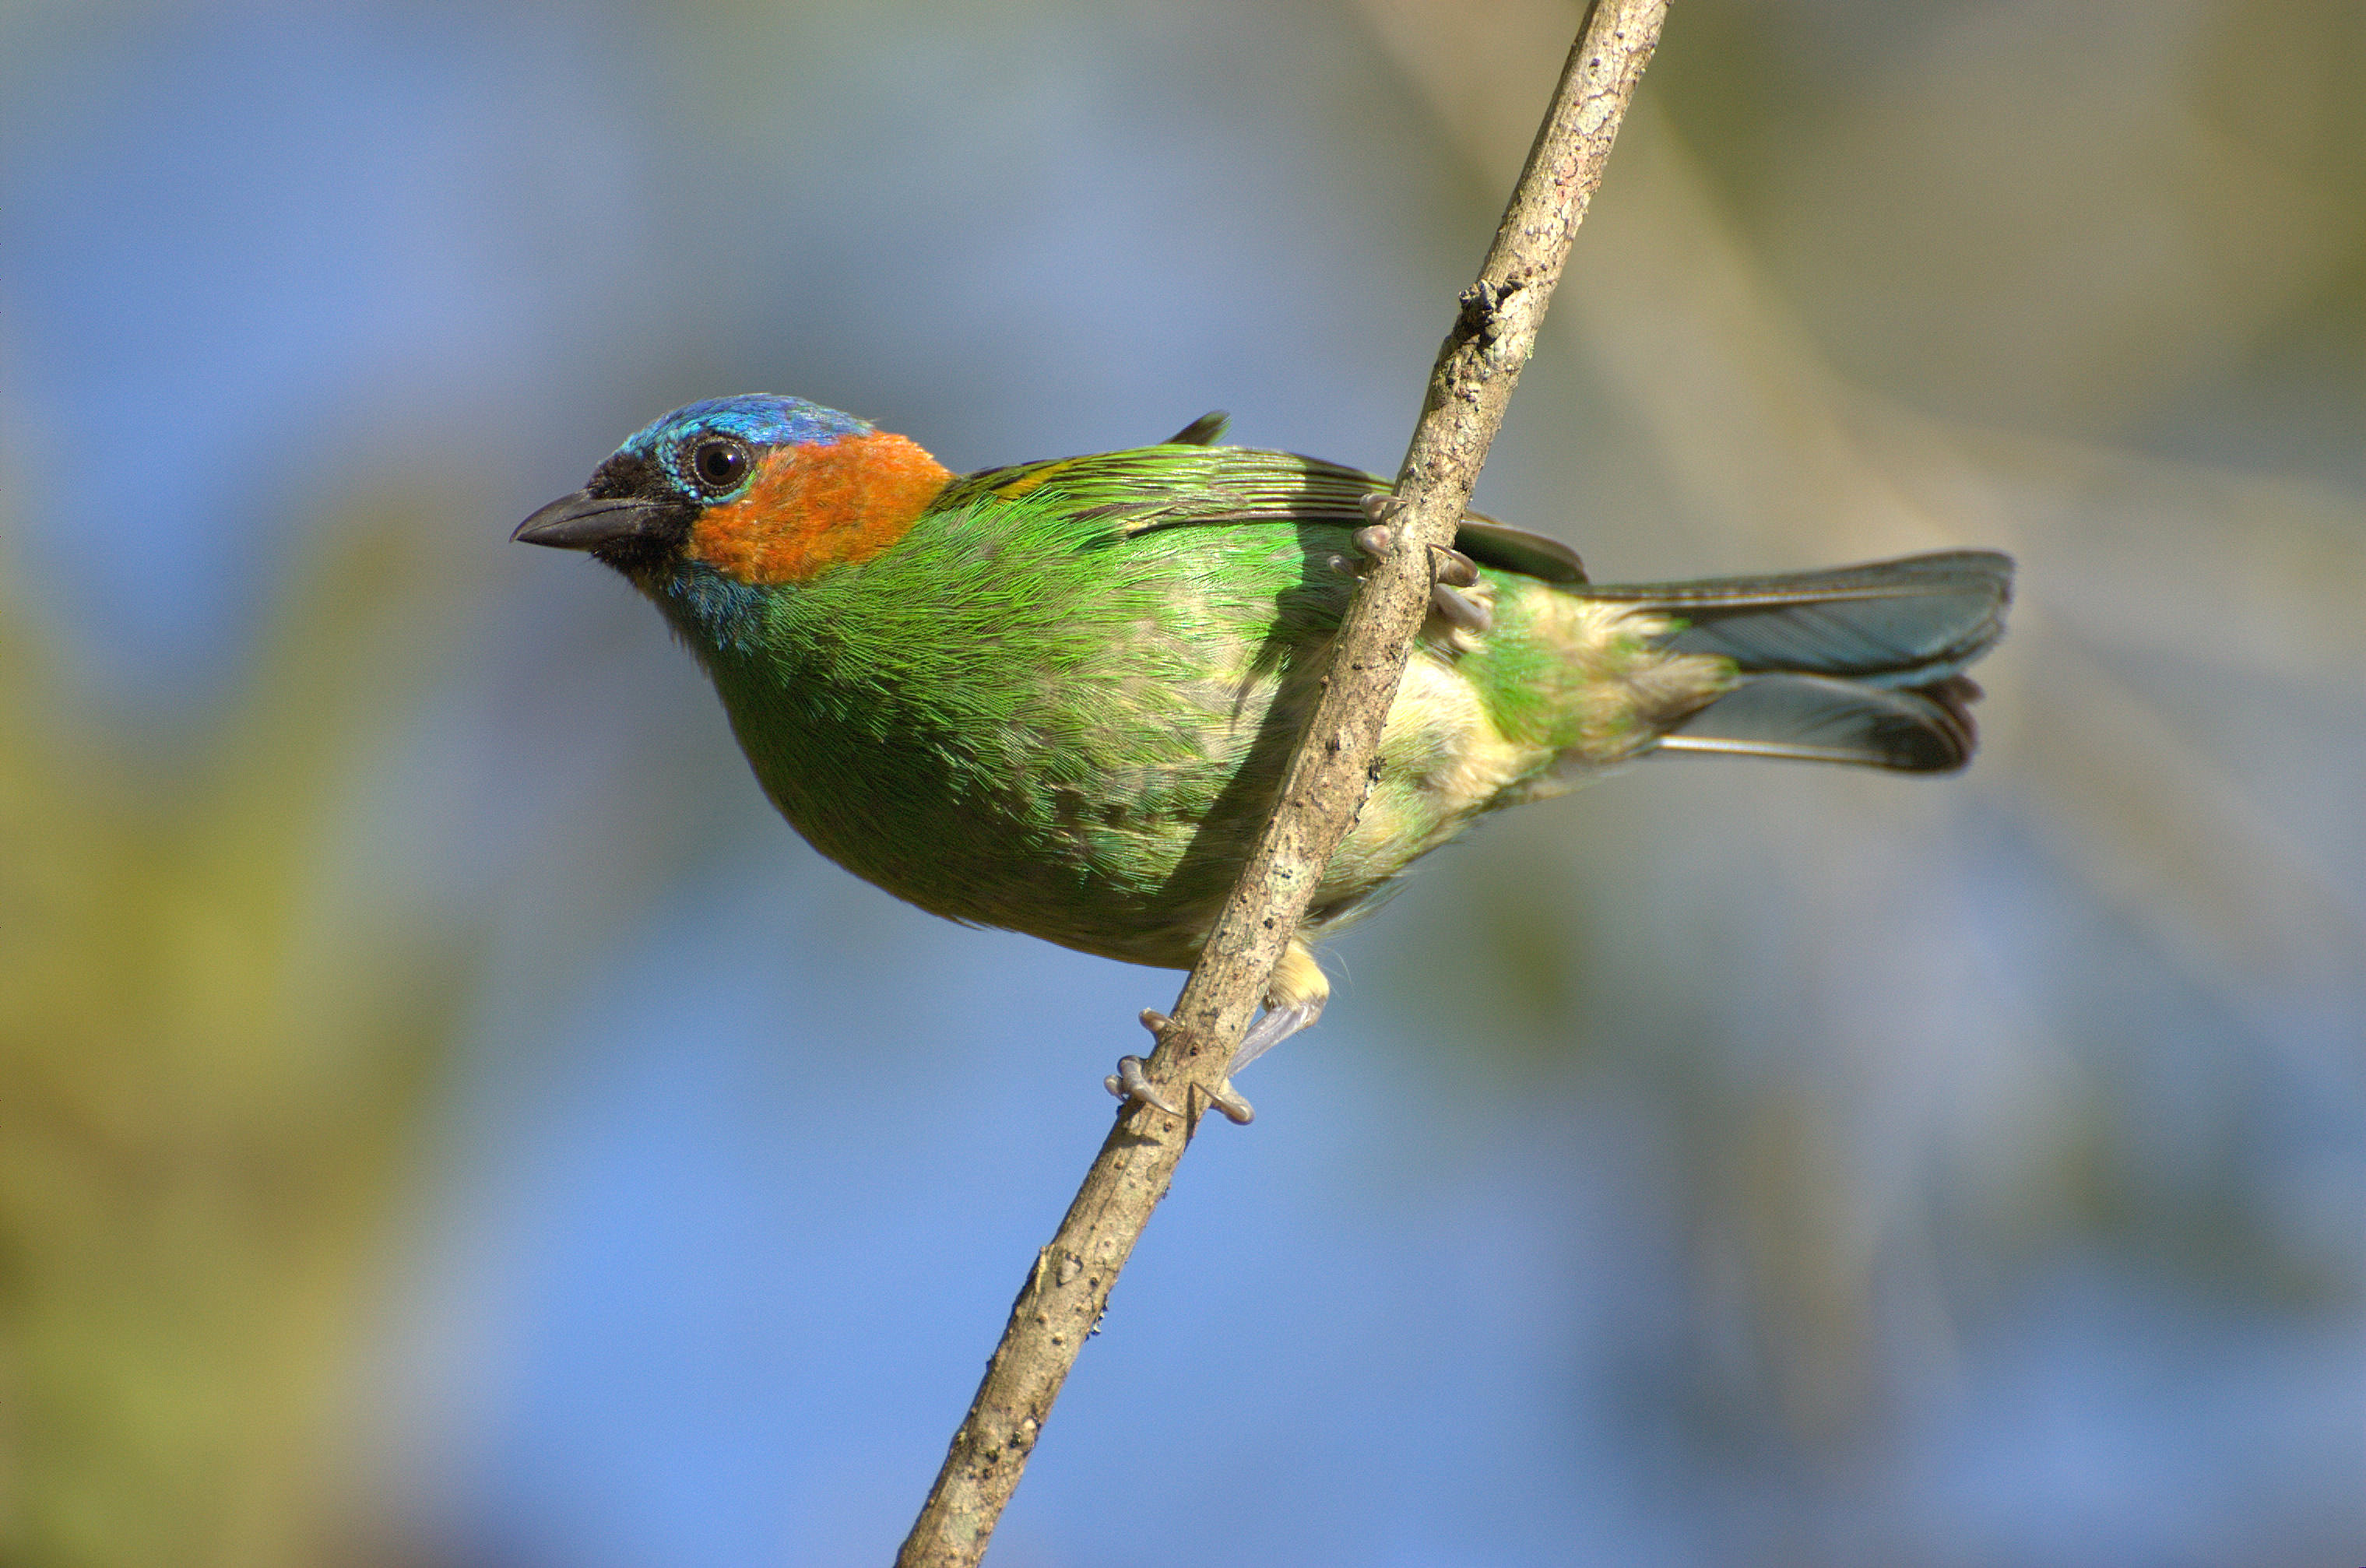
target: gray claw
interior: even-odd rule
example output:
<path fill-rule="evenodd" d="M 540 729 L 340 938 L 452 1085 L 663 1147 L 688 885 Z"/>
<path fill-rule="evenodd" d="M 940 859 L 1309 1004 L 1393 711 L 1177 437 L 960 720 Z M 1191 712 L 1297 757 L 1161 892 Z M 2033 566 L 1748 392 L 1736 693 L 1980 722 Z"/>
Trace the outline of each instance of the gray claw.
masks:
<path fill-rule="evenodd" d="M 1476 562 L 1462 551 L 1440 546 L 1429 547 L 1433 582 L 1450 589 L 1472 586 L 1480 581 Z M 1354 532 L 1351 538 L 1358 550 L 1368 558 L 1365 569 L 1386 557 L 1392 545 L 1392 533 L 1387 523 L 1376 522 Z M 1374 493 L 1364 498 L 1364 508 L 1369 515 L 1391 514 L 1400 508 L 1396 497 Z M 1467 624 L 1441 604 L 1439 611 L 1459 625 Z M 1375 503 L 1387 502 L 1385 509 Z M 1477 629 L 1487 629 L 1482 623 Z"/>
<path fill-rule="evenodd" d="M 1478 581 L 1478 570 L 1472 558 L 1459 550 L 1433 545 L 1431 549 L 1434 581 L 1457 588 L 1471 586 Z"/>
<path fill-rule="evenodd" d="M 1376 491 L 1368 492 L 1359 499 L 1358 506 L 1365 515 L 1375 523 L 1384 522 L 1402 510 L 1404 503 L 1402 498 L 1392 491 Z"/>
<path fill-rule="evenodd" d="M 1105 1078 L 1105 1087 L 1113 1097 L 1122 1100 L 1139 1100 L 1170 1115 L 1182 1116 L 1181 1110 L 1165 1098 L 1145 1076 L 1143 1058 L 1127 1055 L 1119 1061 L 1117 1073 Z"/>
<path fill-rule="evenodd" d="M 1255 1120 L 1255 1108 L 1240 1095 L 1227 1077 L 1216 1089 L 1207 1091 L 1213 1107 L 1235 1125 L 1246 1125 Z"/>
<path fill-rule="evenodd" d="M 1431 595 L 1433 608 L 1446 620 L 1458 628 L 1482 636 L 1492 629 L 1492 613 L 1487 607 L 1442 583 L 1433 584 Z"/>

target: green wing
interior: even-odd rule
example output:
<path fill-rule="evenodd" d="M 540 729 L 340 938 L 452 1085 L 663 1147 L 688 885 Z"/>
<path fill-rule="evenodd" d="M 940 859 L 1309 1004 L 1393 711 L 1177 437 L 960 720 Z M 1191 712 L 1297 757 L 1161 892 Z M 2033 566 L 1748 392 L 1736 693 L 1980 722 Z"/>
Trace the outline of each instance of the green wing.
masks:
<path fill-rule="evenodd" d="M 1356 469 L 1290 453 L 1213 445 L 1223 430 L 1224 415 L 1210 413 L 1159 446 L 984 469 L 952 481 L 933 504 L 936 510 L 958 510 L 994 501 L 1046 502 L 1079 522 L 1110 524 L 1118 536 L 1131 537 L 1175 527 L 1274 524 L 1330 525 L 1351 531 L 1366 525 L 1365 497 L 1393 491 L 1392 481 Z M 1584 583 L 1581 560 L 1565 544 L 1468 513 L 1458 528 L 1457 547 L 1481 564 L 1552 582 Z"/>

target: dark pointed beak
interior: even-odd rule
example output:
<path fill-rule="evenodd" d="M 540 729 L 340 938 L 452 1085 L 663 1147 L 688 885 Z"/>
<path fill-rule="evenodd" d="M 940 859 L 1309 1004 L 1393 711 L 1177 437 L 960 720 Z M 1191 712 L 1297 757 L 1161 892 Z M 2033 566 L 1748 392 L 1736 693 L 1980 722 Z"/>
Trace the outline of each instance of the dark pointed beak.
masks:
<path fill-rule="evenodd" d="M 627 497 L 596 497 L 585 489 L 566 495 L 535 511 L 513 532 L 513 541 L 561 548 L 590 550 L 638 536 L 656 521 L 657 507 L 648 501 Z"/>

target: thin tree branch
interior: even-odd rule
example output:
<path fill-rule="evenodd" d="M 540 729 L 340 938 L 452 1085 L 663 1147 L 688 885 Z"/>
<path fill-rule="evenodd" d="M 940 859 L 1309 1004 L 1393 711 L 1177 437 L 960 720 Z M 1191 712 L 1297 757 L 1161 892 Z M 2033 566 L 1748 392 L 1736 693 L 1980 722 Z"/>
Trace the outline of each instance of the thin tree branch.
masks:
<path fill-rule="evenodd" d="M 1052 1242 L 1040 1251 L 939 1477 L 897 1558 L 899 1568 L 952 1568 L 978 1562 L 1067 1373 L 1171 1176 L 1324 871 L 1368 795 L 1380 731 L 1431 597 L 1430 545 L 1449 546 L 1642 70 L 1659 37 L 1667 0 L 1594 0 L 1491 250 L 1440 350 L 1422 416 L 1399 475 L 1390 551 L 1359 588 L 1338 635 L 1320 696 L 1268 822 L 1147 1064 L 1150 1078 L 1196 1112 L 1187 1122 L 1136 1099 L 1121 1112 Z"/>

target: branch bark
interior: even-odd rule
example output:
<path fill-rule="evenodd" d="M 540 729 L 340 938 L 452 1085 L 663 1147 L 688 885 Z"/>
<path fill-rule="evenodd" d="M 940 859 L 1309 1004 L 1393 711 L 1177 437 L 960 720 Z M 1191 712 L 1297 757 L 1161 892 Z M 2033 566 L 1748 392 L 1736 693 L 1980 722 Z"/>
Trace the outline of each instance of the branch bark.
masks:
<path fill-rule="evenodd" d="M 1173 1173 L 1329 862 L 1367 797 L 1380 732 L 1430 599 L 1430 545 L 1449 546 L 1636 86 L 1662 28 L 1667 0 L 1594 0 L 1478 279 L 1464 294 L 1432 374 L 1423 413 L 1400 471 L 1390 552 L 1360 587 L 1339 632 L 1320 696 L 1268 822 L 1148 1062 L 1149 1077 L 1194 1111 L 1187 1121 L 1134 1100 L 1122 1111 L 1052 1242 L 1040 1251 L 939 1477 L 897 1558 L 899 1568 L 953 1568 L 978 1562 L 1065 1377 Z"/>

